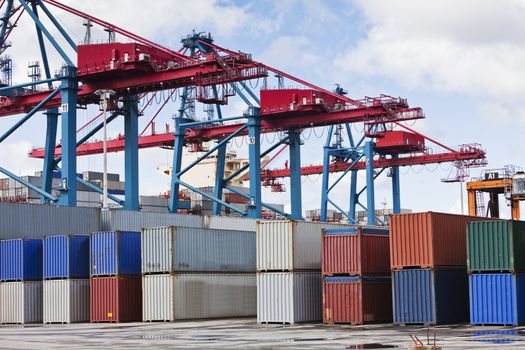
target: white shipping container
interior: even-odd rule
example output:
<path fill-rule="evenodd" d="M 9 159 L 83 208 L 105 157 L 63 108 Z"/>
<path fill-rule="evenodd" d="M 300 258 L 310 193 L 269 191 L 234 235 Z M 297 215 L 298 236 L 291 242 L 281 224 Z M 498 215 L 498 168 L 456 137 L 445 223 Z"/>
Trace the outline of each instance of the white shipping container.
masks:
<path fill-rule="evenodd" d="M 213 229 L 233 229 L 245 231 L 250 231 L 255 232 L 256 228 L 257 220 L 253 219 L 237 217 L 215 216 L 212 215 L 204 217 L 204 223 L 205 227 Z"/>
<path fill-rule="evenodd" d="M 321 272 L 266 272 L 264 273 L 257 273 L 257 323 L 273 323 L 292 324 L 304 322 L 322 321 L 322 293 Z"/>
<path fill-rule="evenodd" d="M 257 271 L 283 271 L 306 270 L 321 270 L 321 239 L 322 229 L 326 228 L 345 227 L 340 224 L 283 220 L 261 220 L 257 222 L 256 240 L 257 260 Z"/>
<path fill-rule="evenodd" d="M 185 273 L 172 275 L 167 274 L 161 275 L 143 275 L 143 321 L 173 321 L 177 320 L 255 316 L 257 303 L 256 280 L 255 274 L 200 273 Z"/>
<path fill-rule="evenodd" d="M 41 323 L 43 319 L 42 281 L 28 281 L 24 282 L 4 282 L 0 283 L 0 323 L 4 324 L 8 323 L 13 324 Z"/>
<path fill-rule="evenodd" d="M 60 280 L 45 280 L 43 283 L 43 323 L 63 323 L 88 322 L 90 318 L 89 309 L 90 298 L 89 289 L 89 279 L 64 279 Z"/>

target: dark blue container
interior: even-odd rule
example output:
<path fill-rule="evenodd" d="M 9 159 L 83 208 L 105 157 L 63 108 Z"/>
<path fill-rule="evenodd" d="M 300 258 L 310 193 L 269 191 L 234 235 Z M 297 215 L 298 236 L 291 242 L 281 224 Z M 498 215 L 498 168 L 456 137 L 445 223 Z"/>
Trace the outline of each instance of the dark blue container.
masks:
<path fill-rule="evenodd" d="M 141 236 L 140 232 L 123 231 L 116 231 L 114 232 L 96 232 L 91 235 L 90 246 L 90 272 L 91 276 L 137 275 L 141 274 Z"/>
<path fill-rule="evenodd" d="M 44 279 L 80 278 L 89 278 L 89 235 L 57 235 L 55 236 L 49 236 L 44 239 L 43 255 L 44 259 Z"/>
<path fill-rule="evenodd" d="M 392 272 L 394 324 L 441 324 L 467 322 L 469 317 L 468 302 L 468 277 L 465 269 L 407 269 Z"/>
<path fill-rule="evenodd" d="M 0 281 L 21 281 L 42 280 L 42 239 L 13 239 L 11 240 L 4 240 L 0 241 Z"/>
<path fill-rule="evenodd" d="M 496 273 L 494 274 L 473 274 L 469 276 L 470 296 L 470 320 L 471 324 L 487 325 L 512 325 L 516 326 L 525 324 L 525 274 Z"/>

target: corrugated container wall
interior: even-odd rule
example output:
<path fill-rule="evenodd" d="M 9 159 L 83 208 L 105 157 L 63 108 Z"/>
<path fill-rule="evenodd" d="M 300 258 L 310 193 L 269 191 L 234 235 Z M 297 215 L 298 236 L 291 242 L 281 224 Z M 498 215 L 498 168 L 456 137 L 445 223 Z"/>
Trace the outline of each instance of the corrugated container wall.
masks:
<path fill-rule="evenodd" d="M 142 283 L 140 275 L 135 277 L 95 277 L 90 279 L 90 322 L 121 322 L 142 321 Z"/>
<path fill-rule="evenodd" d="M 322 244 L 322 271 L 323 275 L 390 275 L 389 240 L 388 229 L 380 228 L 356 227 L 355 228 L 335 229 L 327 229 L 323 231 Z"/>
<path fill-rule="evenodd" d="M 511 272 L 525 272 L 525 222 L 520 221 L 502 220 L 474 222 L 468 223 L 468 236 L 467 241 L 468 253 L 467 259 L 469 272 L 493 271 L 502 272 L 506 271 Z"/>
<path fill-rule="evenodd" d="M 5 281 L 17 281 L 42 280 L 42 239 L 13 239 L 11 240 L 4 240 L 0 242 L 0 280 Z"/>
<path fill-rule="evenodd" d="M 42 238 L 48 235 L 93 232 L 100 231 L 101 223 L 100 209 L 94 208 L 86 208 L 70 207 L 51 205 L 30 204 L 10 203 L 0 202 L 0 237 L 1 239 L 24 238 L 34 238 L 38 237 Z"/>
<path fill-rule="evenodd" d="M 28 281 L 24 282 L 4 282 L 0 283 L 0 323 L 18 324 L 33 323 L 41 323 L 43 319 L 42 290 L 42 281 Z"/>
<path fill-rule="evenodd" d="M 484 220 L 483 218 L 431 212 L 420 213 L 400 214 L 390 216 L 390 252 L 392 269 L 398 269 L 408 267 L 432 268 L 441 267 L 466 267 L 466 226 L 468 222 Z"/>
<path fill-rule="evenodd" d="M 255 232 L 227 230 L 219 230 L 169 226 L 171 227 L 148 228 L 142 230 L 142 273 L 191 272 L 255 272 Z"/>
<path fill-rule="evenodd" d="M 115 209 L 116 210 L 102 211 L 102 230 L 107 231 L 140 231 L 146 227 L 173 226 L 179 226 L 204 228 L 204 221 L 201 216 L 193 215 L 187 215 L 168 213 L 144 212 Z"/>
<path fill-rule="evenodd" d="M 58 280 L 45 280 L 43 283 L 43 323 L 62 323 L 89 322 L 89 300 L 90 296 L 89 289 L 89 279 L 62 279 Z"/>
<path fill-rule="evenodd" d="M 58 235 L 56 236 L 49 236 L 44 239 L 43 255 L 44 259 L 44 270 L 43 275 L 44 279 L 63 278 L 89 278 L 89 235 Z"/>
<path fill-rule="evenodd" d="M 329 228 L 338 228 L 351 227 L 343 225 L 313 222 L 274 220 L 262 220 L 257 222 L 257 230 L 256 234 L 257 246 L 257 271 L 283 271 L 306 270 L 321 270 L 321 244 L 322 229 Z"/>
<path fill-rule="evenodd" d="M 116 232 L 96 232 L 91 235 L 90 246 L 90 276 L 130 275 L 140 275 L 141 271 L 141 236 L 140 232 L 115 231 Z"/>
<path fill-rule="evenodd" d="M 266 272 L 262 273 L 257 273 L 257 323 L 269 323 L 292 324 L 304 322 L 314 322 L 322 320 L 322 281 L 320 272 Z"/>
<path fill-rule="evenodd" d="M 242 218 L 236 217 L 214 216 L 204 216 L 204 227 L 212 229 L 223 229 L 228 230 L 232 229 L 244 231 L 249 231 L 256 232 L 257 221 L 256 219 Z"/>
<path fill-rule="evenodd" d="M 350 277 L 323 277 L 323 319 L 324 323 L 343 323 L 358 324 L 378 322 L 392 322 L 392 290 L 390 276 L 380 277 L 360 277 L 356 276 Z"/>
<path fill-rule="evenodd" d="M 470 320 L 471 324 L 484 325 L 512 325 L 516 326 L 525 324 L 525 274 L 473 274 L 469 276 L 470 294 Z"/>
<path fill-rule="evenodd" d="M 255 316 L 257 309 L 256 279 L 254 274 L 236 274 L 216 273 L 212 274 L 200 273 L 185 273 L 172 275 L 168 274 L 154 275 L 144 275 L 143 280 L 143 321 L 171 321 L 187 319 L 195 319 L 233 317 Z"/>
<path fill-rule="evenodd" d="M 440 324 L 464 322 L 468 320 L 468 277 L 465 269 L 441 269 L 437 270 L 423 269 L 407 269 L 392 272 L 394 324 Z"/>

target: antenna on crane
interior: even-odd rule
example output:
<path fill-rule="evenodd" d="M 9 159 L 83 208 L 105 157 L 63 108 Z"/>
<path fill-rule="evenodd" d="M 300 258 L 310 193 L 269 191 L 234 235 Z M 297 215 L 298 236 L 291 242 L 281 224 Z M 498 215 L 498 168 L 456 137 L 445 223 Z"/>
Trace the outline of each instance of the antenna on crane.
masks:
<path fill-rule="evenodd" d="M 116 34 L 115 30 L 110 27 L 108 27 L 103 30 L 108 33 L 108 43 L 112 43 L 116 41 Z"/>
<path fill-rule="evenodd" d="M 91 35 L 91 29 L 93 26 L 90 19 L 85 19 L 84 23 L 82 25 L 86 27 L 86 30 L 83 43 L 86 44 L 91 44 L 92 40 Z"/>

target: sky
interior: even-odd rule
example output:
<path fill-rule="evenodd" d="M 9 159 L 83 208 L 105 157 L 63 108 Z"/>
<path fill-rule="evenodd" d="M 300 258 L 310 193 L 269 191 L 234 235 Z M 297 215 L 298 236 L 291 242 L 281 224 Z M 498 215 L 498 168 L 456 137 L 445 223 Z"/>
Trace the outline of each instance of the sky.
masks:
<path fill-rule="evenodd" d="M 354 99 L 383 94 L 407 98 L 410 105 L 422 107 L 427 117 L 412 127 L 452 147 L 465 143 L 480 143 L 487 152 L 489 168 L 499 168 L 507 164 L 523 166 L 525 114 L 521 104 L 525 95 L 525 41 L 525 2 L 517 0 L 465 0 L 461 1 L 375 0 L 282 0 L 221 1 L 207 0 L 182 1 L 160 0 L 149 3 L 123 0 L 93 1 L 64 0 L 63 2 L 168 47 L 179 49 L 181 38 L 193 30 L 211 32 L 217 44 L 230 49 L 251 53 L 255 59 L 324 88 L 333 89 L 336 83 L 341 84 Z M 419 211 L 461 212 L 459 184 L 442 183 L 441 179 L 449 175 L 450 165 L 402 167 L 401 188 L 402 207 Z M 41 168 L 43 161 L 27 159 L 26 153 L 33 146 L 43 146 L 45 121 L 44 116 L 38 115 L 1 144 L 3 151 L 0 164 L 18 174 L 25 175 Z M 14 59 L 14 78 L 16 82 L 26 81 L 27 62 L 39 59 L 34 26 L 26 15 L 10 37 L 13 45 L 8 52 Z M 157 166 L 171 163 L 172 151 L 149 148 L 140 152 L 140 193 L 154 195 L 169 190 L 169 179 L 155 171 Z M 325 128 L 303 131 L 302 165 L 321 163 Z M 320 207 L 321 176 L 303 177 L 303 210 Z M 84 35 L 82 20 L 53 8 L 54 13 L 76 42 L 81 42 Z M 376 207 L 391 206 L 390 179 L 383 176 L 376 183 Z M 345 178 L 330 197 L 344 208 L 348 206 L 349 181 Z M 101 156 L 79 158 L 79 171 L 102 169 Z M 169 104 L 157 120 L 157 129 L 163 129 L 177 109 L 177 101 Z M 266 188 L 262 197 L 269 202 L 288 203 L 289 193 L 272 193 Z M 232 98 L 224 113 L 237 116 L 246 107 L 239 98 Z M 109 166 L 110 171 L 123 173 L 123 154 L 111 154 Z M 97 113 L 93 107 L 79 112 L 79 126 Z M 118 120 L 110 127 L 110 135 L 115 136 L 124 131 L 122 121 Z M 61 60 L 48 44 L 53 70 L 60 67 Z M 15 116 L 0 119 L 0 128 L 5 129 L 17 121 Z M 94 41 L 103 41 L 106 35 L 100 27 L 93 27 Z M 241 155 L 246 154 L 246 143 L 239 142 L 230 146 Z M 280 167 L 287 158 L 283 154 L 271 166 Z M 142 127 L 149 119 L 147 111 L 140 121 Z M 262 140 L 266 147 L 273 140 L 271 135 Z M 296 82 L 285 80 L 285 86 L 296 87 Z M 473 169 L 470 176 L 479 176 L 480 169 Z M 354 125 L 354 132 L 362 131 L 362 125 Z M 204 116 L 201 106 L 197 115 Z"/>

